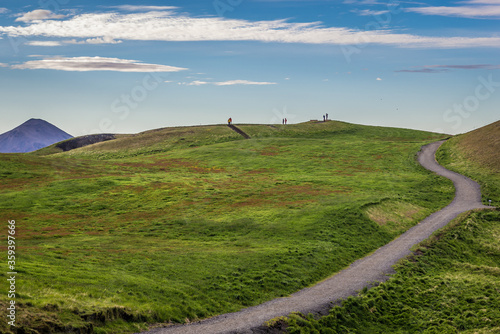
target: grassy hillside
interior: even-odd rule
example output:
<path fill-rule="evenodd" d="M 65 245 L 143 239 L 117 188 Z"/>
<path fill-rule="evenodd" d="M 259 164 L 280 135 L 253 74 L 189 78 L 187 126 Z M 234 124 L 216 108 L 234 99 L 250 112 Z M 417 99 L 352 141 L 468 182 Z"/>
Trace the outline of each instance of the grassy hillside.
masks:
<path fill-rule="evenodd" d="M 471 132 L 457 136 L 443 145 L 442 149 L 438 153 L 438 159 L 450 169 L 464 174 L 478 181 L 481 185 L 481 189 L 483 196 L 483 201 L 486 205 L 490 199 L 493 206 L 500 207 L 500 124 L 500 120 L 489 125 Z"/>
<path fill-rule="evenodd" d="M 197 147 L 232 141 L 241 141 L 242 137 L 225 125 L 209 125 L 207 126 L 179 127 L 155 129 L 132 135 L 118 135 L 116 140 L 108 141 L 80 148 L 64 153 L 64 155 L 77 156 L 81 158 L 104 159 L 112 159 L 154 154 L 187 148 Z M 343 122 L 318 122 L 312 121 L 299 124 L 293 124 L 285 126 L 275 125 L 241 124 L 243 125 L 236 125 L 254 139 L 273 138 L 328 138 L 332 136 L 351 134 L 358 136 L 362 133 L 367 139 L 382 137 L 388 140 L 417 140 L 431 136 L 427 133 L 416 131 L 391 128 L 382 128 L 356 125 Z M 63 152 L 55 144 L 51 146 L 33 153 L 37 155 L 50 155 Z"/>
<path fill-rule="evenodd" d="M 500 173 L 500 121 L 496 122 L 481 128 L 465 134 L 457 136 L 446 145 L 447 149 L 452 155 L 450 160 L 445 162 L 453 166 L 457 164 L 469 162 L 488 169 L 494 173 Z M 455 159 L 455 154 L 457 155 Z"/>
<path fill-rule="evenodd" d="M 419 246 L 415 251 L 417 255 L 397 266 L 397 272 L 391 280 L 367 292 L 363 292 L 360 297 L 350 299 L 344 302 L 342 307 L 337 307 L 331 310 L 329 315 L 320 319 L 296 315 L 290 316 L 288 333 L 500 333 L 500 209 L 463 214 L 447 227 Z M 499 207 L 500 191 L 500 127 L 498 122 L 472 132 L 452 138 L 442 146 L 438 152 L 438 159 L 443 165 L 460 173 L 468 175 L 481 183 L 485 199 L 493 199 L 493 203 Z"/>
<path fill-rule="evenodd" d="M 63 154 L 68 155 L 76 155 L 89 158 L 96 159 L 122 158 L 140 155 L 148 155 L 168 151 L 174 149 L 178 149 L 206 145 L 234 140 L 240 140 L 242 137 L 224 125 L 215 125 L 213 126 L 179 127 L 157 129 L 131 135 L 117 135 L 117 139 L 98 143 L 93 145 L 82 147 Z M 56 144 L 36 152 L 37 155 L 49 155 L 62 152 L 62 150 L 55 147 Z"/>
<path fill-rule="evenodd" d="M 22 328 L 56 333 L 79 329 L 99 333 L 126 333 L 146 328 L 147 323 L 185 322 L 239 309 L 291 293 L 321 280 L 386 243 L 430 213 L 448 204 L 454 194 L 451 183 L 427 172 L 416 163 L 415 156 L 421 145 L 440 139 L 440 135 L 410 130 L 361 126 L 337 122 L 309 123 L 290 126 L 241 125 L 253 138 L 245 140 L 225 126 L 215 126 L 163 129 L 100 143 L 62 153 L 41 152 L 25 155 L 1 155 L 0 207 L 3 221 L 16 219 L 18 262 L 17 324 Z M 0 313 L 5 311 L 8 300 L 5 294 L 0 296 Z M 0 289 L 7 290 L 6 273 L 0 273 Z M 0 323 L 1 331 L 9 333 L 9 327 Z M 6 253 L 6 243 L 0 247 Z"/>

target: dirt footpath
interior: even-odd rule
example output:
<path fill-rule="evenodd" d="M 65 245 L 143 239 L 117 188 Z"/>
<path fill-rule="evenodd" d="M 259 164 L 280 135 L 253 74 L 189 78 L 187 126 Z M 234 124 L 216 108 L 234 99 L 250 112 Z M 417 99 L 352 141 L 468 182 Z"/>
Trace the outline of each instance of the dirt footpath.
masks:
<path fill-rule="evenodd" d="M 435 231 L 443 227 L 461 213 L 472 209 L 489 207 L 482 205 L 480 188 L 477 183 L 466 177 L 448 170 L 438 164 L 435 159 L 435 153 L 443 141 L 424 146 L 418 156 L 419 163 L 427 169 L 452 180 L 456 189 L 455 197 L 452 203 L 443 209 L 431 215 L 390 243 L 380 248 L 370 255 L 355 262 L 349 267 L 312 287 L 301 290 L 285 298 L 279 298 L 254 307 L 247 308 L 235 313 L 224 314 L 216 317 L 195 323 L 155 329 L 142 334 L 210 334 L 261 333 L 261 325 L 266 321 L 279 316 L 285 316 L 293 312 L 312 313 L 320 313 L 325 314 L 335 301 L 354 295 L 364 287 L 375 281 L 382 282 L 390 278 L 386 275 L 393 273 L 392 266 L 399 260 L 410 254 L 410 247 L 426 239 Z"/>

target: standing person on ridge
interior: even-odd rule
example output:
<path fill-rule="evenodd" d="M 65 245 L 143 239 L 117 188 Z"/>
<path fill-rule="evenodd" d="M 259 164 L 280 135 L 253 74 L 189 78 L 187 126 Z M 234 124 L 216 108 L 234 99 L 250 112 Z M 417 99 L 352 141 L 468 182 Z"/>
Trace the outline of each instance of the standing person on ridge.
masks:
<path fill-rule="evenodd" d="M 232 123 L 232 118 L 229 118 L 228 121 L 228 125 L 231 125 Z"/>

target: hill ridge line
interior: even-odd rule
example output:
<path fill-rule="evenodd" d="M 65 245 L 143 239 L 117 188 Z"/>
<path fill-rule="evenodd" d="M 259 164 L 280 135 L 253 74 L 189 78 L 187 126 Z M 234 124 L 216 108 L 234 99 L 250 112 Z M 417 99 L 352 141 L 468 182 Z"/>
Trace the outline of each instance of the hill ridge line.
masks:
<path fill-rule="evenodd" d="M 435 158 L 436 151 L 446 141 L 439 141 L 423 146 L 418 154 L 418 162 L 425 168 L 453 181 L 456 190 L 454 199 L 448 206 L 432 214 L 386 245 L 381 247 L 371 254 L 354 262 L 347 268 L 311 287 L 303 289 L 287 297 L 279 298 L 232 313 L 224 314 L 211 318 L 185 325 L 179 325 L 154 329 L 141 334 L 242 334 L 261 333 L 266 329 L 261 326 L 264 322 L 279 316 L 286 316 L 293 312 L 326 314 L 334 303 L 351 296 L 356 296 L 357 292 L 367 286 L 372 286 L 371 282 L 386 282 L 394 271 L 392 267 L 399 260 L 411 254 L 410 248 L 428 238 L 437 230 L 445 226 L 461 213 L 474 209 L 494 208 L 482 204 L 480 186 L 474 181 L 460 174 L 450 171 L 438 164 Z"/>

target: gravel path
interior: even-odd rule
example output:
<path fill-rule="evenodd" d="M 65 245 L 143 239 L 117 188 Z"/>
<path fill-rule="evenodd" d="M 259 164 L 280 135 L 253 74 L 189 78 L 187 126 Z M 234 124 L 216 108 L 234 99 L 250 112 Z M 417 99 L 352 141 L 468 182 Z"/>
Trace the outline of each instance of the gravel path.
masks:
<path fill-rule="evenodd" d="M 435 231 L 443 227 L 461 213 L 472 209 L 483 208 L 491 208 L 481 203 L 480 187 L 477 183 L 466 177 L 448 170 L 438 164 L 435 159 L 435 153 L 444 140 L 424 146 L 418 156 L 419 163 L 427 169 L 452 180 L 456 189 L 455 198 L 451 204 L 439 211 L 431 215 L 390 243 L 380 248 L 370 255 L 355 262 L 349 267 L 312 287 L 301 290 L 288 297 L 275 299 L 260 305 L 244 309 L 238 312 L 225 314 L 209 319 L 187 325 L 181 325 L 155 329 L 142 334 L 240 334 L 261 333 L 259 327 L 267 320 L 280 316 L 285 316 L 293 312 L 326 314 L 334 302 L 354 295 L 365 286 L 369 286 L 371 282 L 383 282 L 390 278 L 386 275 L 393 273 L 392 266 L 399 260 L 410 254 L 410 247 L 426 239 Z"/>

